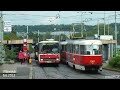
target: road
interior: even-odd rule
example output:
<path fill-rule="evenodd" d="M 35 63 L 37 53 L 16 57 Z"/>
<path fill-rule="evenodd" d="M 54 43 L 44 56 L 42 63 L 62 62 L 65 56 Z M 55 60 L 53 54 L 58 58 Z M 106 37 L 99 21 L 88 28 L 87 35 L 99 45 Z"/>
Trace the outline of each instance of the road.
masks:
<path fill-rule="evenodd" d="M 84 72 L 77 70 L 74 69 L 66 65 L 62 64 L 59 65 L 59 67 L 56 67 L 52 65 L 42 66 L 42 67 L 38 65 L 34 62 L 33 61 L 32 70 L 32 79 L 110 79 L 108 78 L 116 79 L 120 79 L 120 72 L 116 72 L 107 70 L 103 70 L 102 72 L 100 71 L 97 73 Z"/>

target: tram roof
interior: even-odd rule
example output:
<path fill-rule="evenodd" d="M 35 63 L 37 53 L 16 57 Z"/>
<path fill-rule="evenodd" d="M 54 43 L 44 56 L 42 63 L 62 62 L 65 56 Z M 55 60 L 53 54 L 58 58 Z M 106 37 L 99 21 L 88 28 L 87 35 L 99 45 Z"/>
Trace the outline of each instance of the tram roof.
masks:
<path fill-rule="evenodd" d="M 59 43 L 59 41 L 41 41 L 38 43 Z"/>
<path fill-rule="evenodd" d="M 60 41 L 60 44 L 65 45 L 69 42 L 66 41 L 62 41 L 61 43 Z"/>
<path fill-rule="evenodd" d="M 89 45 L 93 44 L 98 45 L 102 45 L 102 42 L 99 40 L 77 40 L 73 41 L 73 44 L 85 45 Z"/>

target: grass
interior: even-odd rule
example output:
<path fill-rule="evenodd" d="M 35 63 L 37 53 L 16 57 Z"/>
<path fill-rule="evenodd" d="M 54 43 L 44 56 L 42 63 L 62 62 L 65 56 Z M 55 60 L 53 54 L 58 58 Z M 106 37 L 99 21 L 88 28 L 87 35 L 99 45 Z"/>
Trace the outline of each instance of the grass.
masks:
<path fill-rule="evenodd" d="M 120 71 L 120 68 L 114 67 L 113 67 L 108 64 L 108 66 L 107 64 L 105 68 L 108 69 Z"/>

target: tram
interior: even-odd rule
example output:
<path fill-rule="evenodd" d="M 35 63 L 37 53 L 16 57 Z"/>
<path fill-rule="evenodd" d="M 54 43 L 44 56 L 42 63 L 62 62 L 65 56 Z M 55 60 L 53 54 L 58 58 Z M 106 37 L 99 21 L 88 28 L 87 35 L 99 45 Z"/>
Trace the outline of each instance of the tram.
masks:
<path fill-rule="evenodd" d="M 70 40 L 61 42 L 60 44 L 62 48 L 61 51 L 62 49 L 61 54 L 61 59 L 70 66 L 76 69 L 82 70 L 84 71 L 88 71 L 93 70 L 91 71 L 95 70 L 93 71 L 98 72 L 98 70 L 102 71 L 102 60 L 103 62 L 102 57 L 102 42 L 99 40 L 88 40 L 84 39 L 82 40 Z"/>

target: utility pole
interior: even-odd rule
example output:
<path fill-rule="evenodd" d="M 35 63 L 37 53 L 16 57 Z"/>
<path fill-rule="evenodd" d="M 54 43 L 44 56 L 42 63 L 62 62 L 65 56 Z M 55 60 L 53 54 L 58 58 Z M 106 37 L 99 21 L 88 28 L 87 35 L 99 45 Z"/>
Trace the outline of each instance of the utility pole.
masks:
<path fill-rule="evenodd" d="M 72 37 L 74 38 L 75 36 L 75 32 L 74 23 L 73 26 L 73 33 Z"/>
<path fill-rule="evenodd" d="M 39 42 L 39 29 L 38 31 L 38 44 Z"/>
<path fill-rule="evenodd" d="M 4 61 L 5 56 L 5 52 L 3 42 L 2 44 L 3 40 L 3 31 L 4 27 L 3 20 L 3 15 L 1 10 L 0 13 L 0 61 Z"/>
<path fill-rule="evenodd" d="M 83 37 L 83 26 L 82 15 L 83 13 L 81 11 L 81 37 Z"/>
<path fill-rule="evenodd" d="M 27 40 L 28 38 L 28 24 L 27 26 Z"/>
<path fill-rule="evenodd" d="M 109 21 L 108 23 L 108 36 L 109 34 Z"/>
<path fill-rule="evenodd" d="M 98 21 L 98 37 L 99 35 L 99 19 Z"/>
<path fill-rule="evenodd" d="M 3 19 L 2 10 L 0 13 L 0 40 L 2 43 L 3 37 Z"/>
<path fill-rule="evenodd" d="M 54 41 L 55 39 L 55 33 L 53 33 L 54 35 Z M 56 32 L 56 28 L 55 29 L 54 27 L 54 32 Z M 55 28 L 56 26 L 56 25 L 55 23 Z"/>
<path fill-rule="evenodd" d="M 115 57 L 117 53 L 117 30 L 116 17 L 116 10 L 115 12 L 115 38 L 116 42 L 115 49 Z"/>
<path fill-rule="evenodd" d="M 104 12 L 104 36 L 105 34 L 105 10 Z"/>

